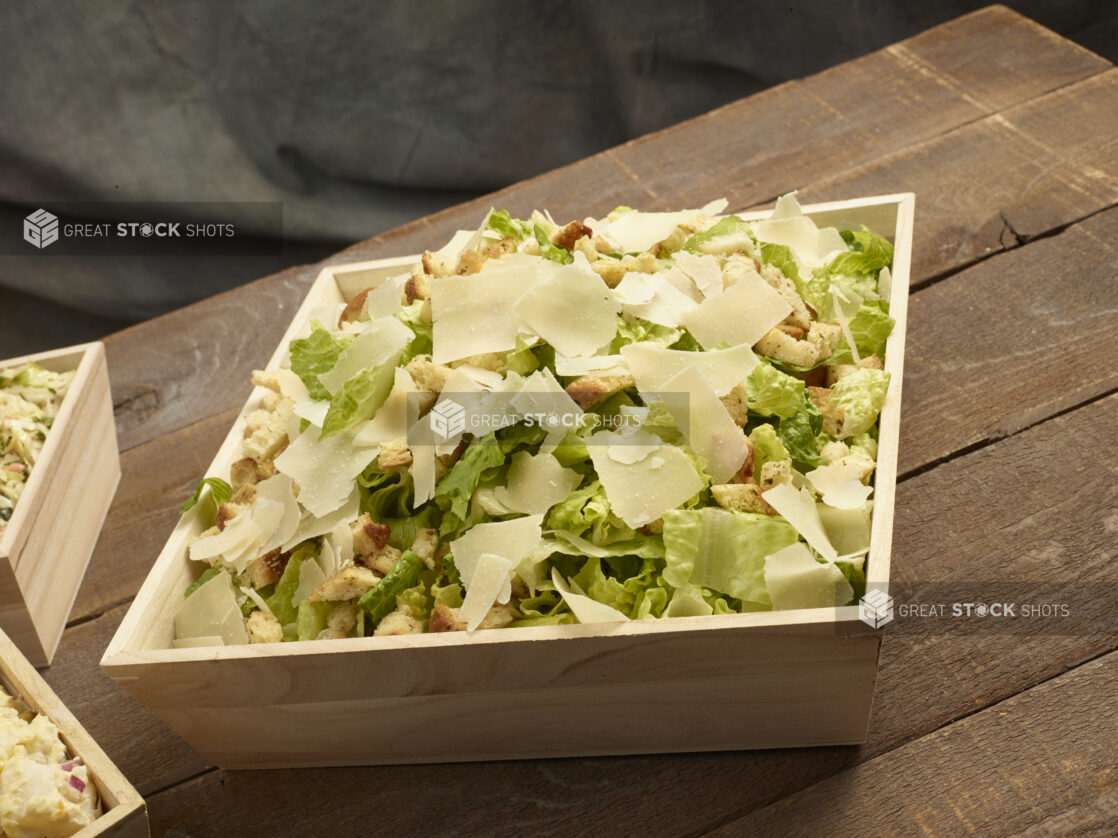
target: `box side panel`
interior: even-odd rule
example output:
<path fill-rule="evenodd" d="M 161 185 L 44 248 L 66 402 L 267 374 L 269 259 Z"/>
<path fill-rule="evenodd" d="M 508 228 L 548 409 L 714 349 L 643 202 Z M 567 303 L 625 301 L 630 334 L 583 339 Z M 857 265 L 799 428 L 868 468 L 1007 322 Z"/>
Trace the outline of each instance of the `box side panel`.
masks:
<path fill-rule="evenodd" d="M 332 672 L 317 665 L 298 673 L 279 702 L 265 685 L 245 676 L 241 661 L 222 661 L 225 670 L 209 690 L 183 697 L 181 679 L 158 681 L 150 670 L 121 683 L 206 757 L 225 768 L 450 761 L 645 752 L 691 751 L 852 743 L 864 740 L 874 685 L 879 637 L 758 635 L 743 631 L 720 636 L 698 632 L 689 640 L 684 633 L 671 644 L 643 657 L 644 672 L 622 667 L 624 651 L 602 654 L 596 637 L 562 644 L 583 647 L 582 665 L 549 658 L 543 649 L 523 651 L 538 669 L 550 665 L 550 673 L 527 672 L 521 682 L 532 688 L 485 691 L 485 674 L 504 668 L 508 647 L 487 647 L 488 661 L 476 653 L 467 657 L 474 676 L 470 691 L 448 691 L 445 686 L 420 678 L 407 695 L 376 697 L 361 694 L 360 685 L 372 683 L 367 670 L 355 678 L 349 656 L 333 656 Z M 462 647 L 441 656 L 446 667 L 462 668 Z M 249 696 L 226 685 L 250 682 L 266 695 Z M 648 645 L 632 637 L 627 648 L 639 655 Z M 391 682 L 394 674 L 386 666 L 381 674 Z"/>
<path fill-rule="evenodd" d="M 23 547 L 16 568 L 16 575 L 49 662 L 60 638 L 120 478 L 120 466 L 106 364 L 103 353 L 97 353 L 94 366 L 69 421 L 64 445 L 59 448 L 38 500 L 33 530 Z"/>
<path fill-rule="evenodd" d="M 45 666 L 49 663 L 47 654 L 43 647 L 13 567 L 7 558 L 0 557 L 0 628 L 35 666 Z"/>
<path fill-rule="evenodd" d="M 55 724 L 70 753 L 81 756 L 88 768 L 100 795 L 105 815 L 78 835 L 119 835 L 131 838 L 148 834 L 146 809 L 141 797 L 27 660 L 7 637 L 0 633 L 0 680 L 6 688 L 21 698 L 35 712 L 44 715 Z"/>

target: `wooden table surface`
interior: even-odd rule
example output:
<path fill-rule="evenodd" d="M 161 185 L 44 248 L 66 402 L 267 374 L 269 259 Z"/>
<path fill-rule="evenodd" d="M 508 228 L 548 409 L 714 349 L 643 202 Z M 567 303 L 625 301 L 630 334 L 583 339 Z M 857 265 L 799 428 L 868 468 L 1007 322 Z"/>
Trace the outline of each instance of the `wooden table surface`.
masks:
<path fill-rule="evenodd" d="M 1039 578 L 1113 599 L 1118 535 L 1118 74 L 1111 64 L 1002 7 L 991 7 L 815 76 L 773 88 L 683 124 L 360 243 L 329 260 L 343 262 L 417 252 L 476 222 L 491 204 L 519 215 L 544 206 L 560 219 L 604 212 L 621 203 L 654 210 L 694 206 L 725 194 L 732 208 L 761 207 L 793 188 L 808 202 L 913 190 L 917 203 L 894 551 L 894 581 Z M 99 657 L 250 389 L 249 371 L 265 364 L 320 265 L 295 268 L 111 336 L 106 340 L 124 475 L 48 681 L 149 802 L 153 835 L 229 836 L 366 834 L 389 835 L 984 835 L 1118 834 L 1118 623 L 1072 623 L 1058 635 L 886 633 L 869 739 L 863 747 L 400 767 L 224 772 L 208 764 L 99 671 Z"/>

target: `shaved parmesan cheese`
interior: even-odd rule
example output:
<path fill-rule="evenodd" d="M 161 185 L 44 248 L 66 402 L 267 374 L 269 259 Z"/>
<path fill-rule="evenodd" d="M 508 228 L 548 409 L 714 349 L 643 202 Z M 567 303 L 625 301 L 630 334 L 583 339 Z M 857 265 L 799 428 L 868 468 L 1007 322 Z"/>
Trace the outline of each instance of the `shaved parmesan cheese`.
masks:
<path fill-rule="evenodd" d="M 862 297 L 850 289 L 845 291 L 836 285 L 832 285 L 830 289 L 832 297 L 835 317 L 838 321 L 851 352 L 854 362 L 857 363 L 862 361 L 850 327 L 850 321 L 857 313 L 863 301 Z"/>
<path fill-rule="evenodd" d="M 371 322 L 343 351 L 332 369 L 320 375 L 319 380 L 330 393 L 334 394 L 351 378 L 359 372 L 385 364 L 397 356 L 414 338 L 414 333 L 396 317 L 386 317 Z"/>
<path fill-rule="evenodd" d="M 658 275 L 694 302 L 699 303 L 703 300 L 704 296 L 702 292 L 691 278 L 677 267 L 671 267 L 660 271 Z"/>
<path fill-rule="evenodd" d="M 225 573 L 218 573 L 198 588 L 180 604 L 175 616 L 175 636 L 181 639 L 221 637 L 225 645 L 245 644 L 249 641 L 242 614 L 238 605 L 230 576 Z"/>
<path fill-rule="evenodd" d="M 812 269 L 822 266 L 837 252 L 845 252 L 848 248 L 835 228 L 819 229 L 809 217 L 804 216 L 793 194 L 788 194 L 778 199 L 771 218 L 756 223 L 754 227 L 758 240 L 790 247 L 805 273 L 810 274 Z"/>
<path fill-rule="evenodd" d="M 543 513 L 556 504 L 566 499 L 581 481 L 581 475 L 571 469 L 563 467 L 551 453 L 531 454 L 527 452 L 519 452 L 513 456 L 508 474 L 507 486 L 494 489 L 494 496 L 499 503 L 514 511 L 526 514 Z"/>
<path fill-rule="evenodd" d="M 514 350 L 520 322 L 512 314 L 514 305 L 524 292 L 536 282 L 536 267 L 515 264 L 497 266 L 474 275 L 436 278 L 431 281 L 431 298 L 433 322 L 433 362 L 443 364 L 470 356 L 493 352 L 506 352 Z"/>
<path fill-rule="evenodd" d="M 891 297 L 891 293 L 892 279 L 890 270 L 887 266 L 880 269 L 878 280 L 878 293 L 882 299 L 888 301 Z"/>
<path fill-rule="evenodd" d="M 576 593 L 556 569 L 552 567 L 552 579 L 553 583 L 576 618 L 581 623 L 620 622 L 629 620 L 625 614 L 580 592 Z"/>
<path fill-rule="evenodd" d="M 457 230 L 448 243 L 435 252 L 441 255 L 453 258 L 457 257 L 475 237 L 480 232 L 477 230 Z M 490 212 L 485 215 L 485 222 L 480 229 L 484 231 L 488 222 Z"/>
<path fill-rule="evenodd" d="M 516 302 L 515 310 L 519 318 L 538 335 L 554 347 L 556 351 L 567 356 L 590 355 L 609 342 L 616 333 L 616 316 L 620 307 L 610 290 L 597 275 L 572 266 L 560 268 L 525 292 Z M 511 321 L 506 310 L 501 315 Z"/>
<path fill-rule="evenodd" d="M 870 547 L 872 501 L 857 509 L 838 509 L 819 502 L 816 507 L 829 540 L 842 555 L 857 554 L 866 551 Z"/>
<path fill-rule="evenodd" d="M 273 526 L 267 528 L 263 519 L 254 513 L 254 518 L 265 534 L 264 540 L 256 547 L 257 552 L 262 555 L 278 548 L 295 534 L 301 519 L 301 511 L 294 495 L 294 485 L 289 476 L 278 474 L 257 483 L 257 493 L 254 507 L 259 507 L 260 503 L 273 502 L 279 506 L 282 511 L 278 522 Z"/>
<path fill-rule="evenodd" d="M 200 538 L 191 544 L 189 550 L 190 558 L 194 560 L 205 560 L 225 555 L 238 555 L 261 537 L 262 531 L 253 519 L 250 509 L 244 509 L 226 523 L 224 529 L 213 535 Z"/>
<path fill-rule="evenodd" d="M 733 346 L 745 344 L 752 346 L 774 326 L 780 323 L 792 310 L 790 305 L 754 271 L 748 271 L 732 286 L 720 295 L 708 298 L 695 309 L 685 313 L 680 321 L 704 348 L 710 350 L 725 342 Z"/>
<path fill-rule="evenodd" d="M 626 361 L 622 355 L 606 355 L 568 358 L 557 353 L 555 357 L 555 367 L 557 375 L 566 376 L 581 376 L 596 373 L 603 373 L 614 374 L 627 371 Z"/>
<path fill-rule="evenodd" d="M 351 522 L 359 516 L 360 493 L 355 484 L 345 502 L 337 509 L 325 516 L 317 517 L 309 512 L 304 512 L 296 532 L 281 546 L 284 552 L 291 550 L 304 541 L 332 531 L 341 524 Z"/>
<path fill-rule="evenodd" d="M 297 403 L 310 397 L 306 386 L 300 377 L 290 369 L 282 368 L 274 371 L 274 375 L 279 386 L 282 395 Z"/>
<path fill-rule="evenodd" d="M 853 598 L 854 592 L 842 572 L 833 564 L 817 562 L 803 543 L 798 542 L 766 557 L 764 572 L 765 583 L 771 597 L 774 611 L 803 608 L 830 608 L 844 606 Z"/>
<path fill-rule="evenodd" d="M 692 279 L 704 297 L 718 296 L 724 292 L 724 284 L 721 269 L 716 258 L 711 255 L 697 255 L 681 249 L 673 255 L 676 265 L 681 271 Z"/>
<path fill-rule="evenodd" d="M 624 437 L 609 431 L 594 433 L 587 441 L 589 454 L 604 488 L 612 510 L 629 526 L 636 528 L 652 522 L 669 509 L 675 508 L 701 490 L 704 484 L 685 453 L 673 445 L 660 445 L 647 451 L 644 457 L 634 462 L 624 462 L 634 451 Z"/>
<path fill-rule="evenodd" d="M 597 232 L 602 232 L 618 244 L 620 250 L 624 252 L 641 252 L 646 251 L 672 234 L 679 225 L 691 223 L 701 215 L 715 215 L 722 212 L 728 204 L 724 198 L 708 204 L 701 209 L 676 212 L 649 212 L 629 211 L 609 223 L 596 222 L 590 226 Z"/>
<path fill-rule="evenodd" d="M 414 486 L 413 511 L 417 510 L 421 505 L 432 498 L 434 494 L 436 481 L 436 467 L 435 463 L 436 451 L 435 446 L 417 444 L 410 447 L 412 462 L 409 468 L 413 481 Z M 418 436 L 420 431 L 413 429 L 413 436 Z"/>
<path fill-rule="evenodd" d="M 392 389 L 385 401 L 377 410 L 373 417 L 357 429 L 354 435 L 354 444 L 358 446 L 376 445 L 400 438 L 406 434 L 408 425 L 408 409 L 409 395 L 416 393 L 416 386 L 410 374 L 403 367 L 397 367 L 394 371 L 394 380 Z"/>
<path fill-rule="evenodd" d="M 330 540 L 334 548 L 337 560 L 337 570 L 352 564 L 355 555 L 353 533 L 349 522 L 341 521 L 330 531 Z"/>
<path fill-rule="evenodd" d="M 762 497 L 824 558 L 832 562 L 837 558 L 837 552 L 828 539 L 819 516 L 814 499 L 806 488 L 796 489 L 784 482 L 762 493 Z"/>
<path fill-rule="evenodd" d="M 352 433 L 343 433 L 320 440 L 320 430 L 310 427 L 276 458 L 275 464 L 278 471 L 291 477 L 299 487 L 298 501 L 318 519 L 336 510 L 351 496 L 356 478 L 377 455 L 372 449 L 354 446 Z"/>
<path fill-rule="evenodd" d="M 580 553 L 593 557 L 602 558 L 612 556 L 611 552 L 594 544 L 587 539 L 565 530 L 550 530 L 546 535 L 555 536 L 560 540 L 545 542 L 552 546 L 547 555 L 556 552 L 567 552 L 569 547 L 573 547 Z"/>
<path fill-rule="evenodd" d="M 734 421 L 716 394 L 695 366 L 688 366 L 663 384 L 664 393 L 687 394 L 687 400 L 667 399 L 665 404 L 675 420 L 678 428 L 684 432 L 691 447 L 699 456 L 707 460 L 707 471 L 716 484 L 726 483 L 741 467 L 750 449 L 750 444 L 742 430 Z"/>
<path fill-rule="evenodd" d="M 849 510 L 862 508 L 874 489 L 870 486 L 864 485 L 859 476 L 862 467 L 856 462 L 839 459 L 807 473 L 805 477 L 810 484 L 822 497 L 823 502 L 832 507 Z"/>
<path fill-rule="evenodd" d="M 535 515 L 506 521 L 478 524 L 450 544 L 450 550 L 463 581 L 468 590 L 472 582 L 475 570 L 483 553 L 490 553 L 504 557 L 514 565 L 534 552 L 542 538 L 541 526 L 543 515 Z"/>
<path fill-rule="evenodd" d="M 621 355 L 635 379 L 638 387 L 643 392 L 653 393 L 663 391 L 666 382 L 689 366 L 696 368 L 718 396 L 725 395 L 746 378 L 759 362 L 748 343 L 730 349 L 699 352 L 672 350 L 657 344 L 645 342 L 638 342 L 621 347 Z"/>
<path fill-rule="evenodd" d="M 392 316 L 401 311 L 404 305 L 403 298 L 403 289 L 411 274 L 402 274 L 388 279 L 366 296 L 364 307 L 365 312 L 369 319 L 374 321 L 378 319 Z"/>
<path fill-rule="evenodd" d="M 294 415 L 309 422 L 317 428 L 321 429 L 330 408 L 330 401 L 325 401 L 313 400 L 308 398 L 295 404 L 293 410 Z"/>
<path fill-rule="evenodd" d="M 479 555 L 470 581 L 467 585 L 466 594 L 458 615 L 459 619 L 466 622 L 468 631 L 476 630 L 496 601 L 504 595 L 503 602 L 507 602 L 511 594 L 511 579 L 516 567 L 516 563 L 500 555 L 486 552 Z"/>
<path fill-rule="evenodd" d="M 673 328 L 679 326 L 682 314 L 697 307 L 697 303 L 689 296 L 681 291 L 659 275 L 630 272 L 612 292 L 621 301 L 623 312 L 655 323 Z"/>
<path fill-rule="evenodd" d="M 292 604 L 297 606 L 311 596 L 326 580 L 327 576 L 316 558 L 306 558 L 299 567 L 299 582 L 295 592 L 292 597 Z"/>
<path fill-rule="evenodd" d="M 335 574 L 340 568 L 336 551 L 330 538 L 327 538 L 322 541 L 321 549 L 317 561 L 327 579 Z"/>

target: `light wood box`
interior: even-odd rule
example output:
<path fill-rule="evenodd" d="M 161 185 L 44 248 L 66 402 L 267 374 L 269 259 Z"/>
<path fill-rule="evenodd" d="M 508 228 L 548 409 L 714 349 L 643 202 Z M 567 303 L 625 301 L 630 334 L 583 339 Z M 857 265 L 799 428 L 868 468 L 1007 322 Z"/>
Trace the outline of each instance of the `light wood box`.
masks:
<path fill-rule="evenodd" d="M 861 623 L 857 607 L 742 614 L 590 625 L 556 626 L 213 648 L 172 649 L 174 609 L 197 572 L 185 554 L 199 526 L 190 516 L 179 523 L 103 657 L 102 668 L 203 755 L 224 768 L 398 763 L 851 744 L 865 741 L 882 635 Z M 891 306 L 898 325 L 888 342 L 886 366 L 893 379 L 882 417 L 868 578 L 872 587 L 886 588 L 889 572 L 914 196 L 903 194 L 805 207 L 820 224 L 856 229 L 862 223 L 895 241 Z M 301 335 L 316 311 L 325 316 L 359 290 L 407 269 L 417 256 L 327 267 L 316 280 L 269 366 L 283 362 L 288 341 Z M 265 394 L 256 390 L 207 473 L 227 478 L 229 465 L 238 457 L 245 417 Z"/>
<path fill-rule="evenodd" d="M 146 807 L 141 796 L 96 743 L 10 639 L 0 630 L 0 682 L 9 693 L 21 699 L 31 710 L 48 718 L 57 727 L 70 755 L 81 757 L 98 791 L 103 813 L 93 824 L 75 833 L 74 838 L 141 838 L 149 835 Z"/>
<path fill-rule="evenodd" d="M 96 342 L 0 361 L 0 370 L 32 361 L 49 371 L 77 371 L 6 530 L 0 537 L 0 626 L 36 667 L 49 665 L 64 629 L 120 477 L 120 465 L 104 346 Z"/>

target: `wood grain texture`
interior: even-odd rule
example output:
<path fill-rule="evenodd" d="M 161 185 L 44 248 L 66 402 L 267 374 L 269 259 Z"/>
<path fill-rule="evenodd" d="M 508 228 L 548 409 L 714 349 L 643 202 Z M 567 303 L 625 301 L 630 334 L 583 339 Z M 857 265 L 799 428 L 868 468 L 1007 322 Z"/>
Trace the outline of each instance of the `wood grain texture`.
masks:
<path fill-rule="evenodd" d="M 42 666 L 50 663 L 64 628 L 119 479 L 120 470 L 104 351 L 101 343 L 90 343 L 8 361 L 14 366 L 30 360 L 54 371 L 74 371 L 74 375 L 9 525 L 0 536 L 0 584 L 0 620 L 13 641 L 35 665 Z"/>
<path fill-rule="evenodd" d="M 858 748 L 500 763 L 480 765 L 350 769 L 344 772 L 316 771 L 211 774 L 152 798 L 153 822 L 161 828 L 177 825 L 198 836 L 221 834 L 205 817 L 192 812 L 195 801 L 222 787 L 219 822 L 279 829 L 297 810 L 276 808 L 266 789 L 297 786 L 306 801 L 332 795 L 338 804 L 314 812 L 342 829 L 359 829 L 371 789 L 386 831 L 405 831 L 414 809 L 406 803 L 407 789 L 420 782 L 439 789 L 441 806 L 424 814 L 425 830 L 513 836 L 529 828 L 555 835 L 628 835 L 636 821 L 653 836 L 702 832 L 1001 701 L 1118 646 L 1118 623 L 1091 625 L 1071 621 L 1062 635 L 945 637 L 908 628 L 885 635 L 869 742 Z M 1118 552 L 1112 533 L 1118 530 L 1118 472 L 1113 462 L 1093 455 L 1118 433 L 1118 396 L 1111 396 L 899 484 L 893 572 L 908 582 L 966 581 L 980 566 L 983 580 L 1037 578 L 1081 583 L 1076 596 L 1095 596 L 1094 605 L 1112 603 L 1111 616 L 1118 614 L 1118 597 L 1108 584 Z M 1077 475 L 1068 493 L 1054 502 L 1049 481 L 1054 462 Z"/>
<path fill-rule="evenodd" d="M 227 434 L 237 414 L 235 410 L 215 415 L 182 429 L 169 438 L 151 440 L 121 454 L 122 479 L 71 614 L 71 621 L 83 621 L 133 597 L 180 516 L 181 505 L 191 494 Z"/>
<path fill-rule="evenodd" d="M 901 427 L 901 473 L 905 473 L 980 442 L 996 439 L 1118 388 L 1118 273 L 1118 211 L 1116 207 L 1071 227 L 1059 234 L 998 256 L 911 295 L 906 359 L 905 402 Z"/>
<path fill-rule="evenodd" d="M 0 681 L 9 693 L 20 698 L 36 713 L 44 716 L 55 724 L 70 756 L 79 756 L 84 761 L 97 788 L 103 814 L 78 834 L 78 838 L 137 838 L 148 835 L 148 825 L 144 801 L 120 771 L 5 634 L 0 631 Z"/>
<path fill-rule="evenodd" d="M 42 675 L 88 732 L 144 796 L 205 770 L 208 764 L 104 674 L 97 665 L 101 655 L 124 615 L 125 607 L 117 607 L 94 619 L 69 628 L 65 631 L 54 664 Z"/>
<path fill-rule="evenodd" d="M 456 229 L 475 226 L 491 205 L 519 212 L 547 206 L 558 218 L 605 212 L 622 203 L 655 210 L 700 204 L 725 193 L 735 208 L 761 205 L 780 194 L 867 165 L 1012 106 L 1102 72 L 1111 65 L 1003 7 L 991 7 L 804 80 L 790 82 L 684 123 L 390 231 L 347 249 L 323 264 L 372 259 L 418 252 L 444 243 Z M 297 267 L 119 333 L 108 344 L 121 450 L 241 405 L 249 390 L 245 372 L 264 363 L 320 266 Z M 969 231 L 950 215 L 938 226 L 928 227 L 923 202 L 928 179 L 905 185 L 912 173 L 899 167 L 890 189 L 836 188 L 828 196 L 841 197 L 905 191 L 918 191 L 918 230 L 930 243 L 949 238 L 956 268 L 986 250 L 968 245 Z M 1005 190 L 1006 203 L 992 211 L 1018 215 L 1011 190 Z M 992 176 L 1003 164 L 997 155 L 984 162 Z M 917 253 L 916 266 L 946 264 Z M 917 269 L 913 282 L 927 278 Z"/>
<path fill-rule="evenodd" d="M 1118 835 L 1118 774 L 1114 769 L 1114 755 L 1118 747 L 1118 653 L 1112 653 L 931 735 L 836 776 L 712 833 L 720 838 L 739 835 L 842 836 L 1003 836 Z"/>

